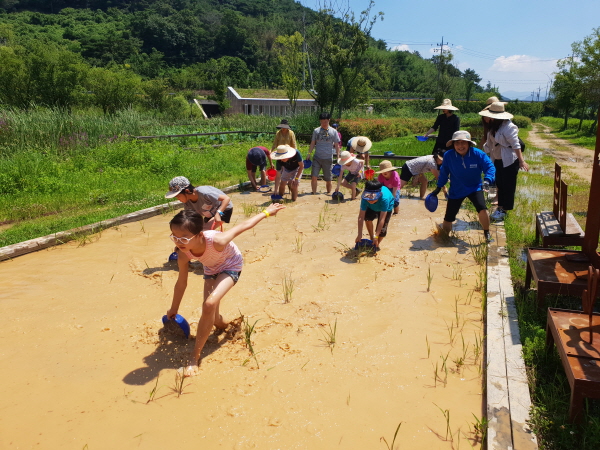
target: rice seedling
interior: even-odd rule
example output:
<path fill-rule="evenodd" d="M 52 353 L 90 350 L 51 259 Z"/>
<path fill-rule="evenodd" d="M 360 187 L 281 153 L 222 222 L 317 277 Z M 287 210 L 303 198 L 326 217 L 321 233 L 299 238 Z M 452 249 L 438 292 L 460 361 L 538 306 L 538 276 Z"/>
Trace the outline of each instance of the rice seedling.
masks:
<path fill-rule="evenodd" d="M 304 244 L 303 239 L 303 235 L 304 234 L 300 233 L 295 237 L 295 246 L 294 251 L 299 254 L 301 254 L 302 253 Z"/>
<path fill-rule="evenodd" d="M 140 222 L 141 232 L 144 233 L 145 233 L 145 228 L 144 223 L 140 221 L 139 224 Z"/>
<path fill-rule="evenodd" d="M 458 308 L 458 302 L 460 298 L 458 295 L 456 296 L 455 297 L 455 309 L 454 307 L 455 316 L 457 324 L 459 323 Z"/>
<path fill-rule="evenodd" d="M 309 359 L 301 368 L 302 371 L 306 365 L 311 361 Z"/>
<path fill-rule="evenodd" d="M 248 203 L 243 203 L 241 204 L 243 212 L 246 217 L 250 217 L 255 215 L 259 213 L 260 207 L 259 205 Z"/>
<path fill-rule="evenodd" d="M 171 388 L 172 391 L 176 393 L 178 398 L 183 395 L 184 391 L 191 383 L 186 383 L 185 367 L 180 370 L 175 371 L 175 377 L 174 384 Z"/>
<path fill-rule="evenodd" d="M 477 363 L 481 355 L 482 349 L 482 338 L 478 336 L 476 332 L 474 332 L 475 338 L 475 342 L 473 345 L 473 352 L 474 362 Z"/>
<path fill-rule="evenodd" d="M 426 334 L 426 338 L 427 354 L 427 358 L 431 357 L 430 356 L 430 345 L 428 341 L 428 337 Z"/>
<path fill-rule="evenodd" d="M 116 274 L 113 274 L 110 279 L 109 283 L 110 285 L 112 281 L 115 275 Z"/>
<path fill-rule="evenodd" d="M 394 434 L 391 444 L 392 445 L 388 444 L 387 440 L 382 436 L 380 439 L 380 443 L 381 441 L 385 442 L 386 446 L 387 446 L 388 450 L 394 450 L 395 441 L 401 426 L 403 422 L 401 421 L 398 425 Z"/>
<path fill-rule="evenodd" d="M 321 330 L 323 334 L 324 339 L 320 339 L 330 348 L 330 350 L 332 354 L 336 343 L 337 324 L 337 320 L 336 318 L 333 328 L 329 323 L 328 326 L 329 330 Z"/>
<path fill-rule="evenodd" d="M 158 385 L 160 373 L 157 376 L 155 385 L 149 394 L 149 397 L 146 403 L 147 404 L 154 400 L 159 388 Z"/>
<path fill-rule="evenodd" d="M 346 400 L 347 406 L 349 406 L 350 405 L 350 401 L 351 397 L 350 392 L 349 393 Z"/>
<path fill-rule="evenodd" d="M 284 301 L 285 304 L 290 303 L 292 300 L 293 293 L 295 289 L 295 282 L 292 276 L 291 272 L 287 273 L 284 273 L 283 281 L 282 282 Z"/>
<path fill-rule="evenodd" d="M 487 433 L 488 427 L 488 419 L 484 415 L 480 420 L 476 415 L 472 414 L 476 421 L 472 424 L 475 433 L 478 438 L 478 441 L 482 443 L 485 441 Z"/>
<path fill-rule="evenodd" d="M 260 368 L 259 362 L 258 362 L 255 351 L 253 347 L 251 339 L 256 330 L 255 329 L 256 323 L 261 319 L 257 319 L 251 326 L 248 318 L 243 316 L 240 311 L 244 326 L 244 341 L 246 346 L 249 350 L 256 363 L 258 368 Z M 243 365 L 245 365 L 248 361 L 247 359 Z"/>
<path fill-rule="evenodd" d="M 444 416 L 446 423 L 446 435 L 445 439 L 448 440 L 448 434 L 450 433 L 451 438 L 452 437 L 452 433 L 450 427 L 450 411 L 447 409 L 444 410 L 434 403 L 435 406 L 441 411 Z"/>
<path fill-rule="evenodd" d="M 445 321 L 447 329 L 447 330 L 449 337 L 449 342 L 452 346 L 455 338 L 455 328 L 454 321 L 452 321 L 449 327 Z"/>
<path fill-rule="evenodd" d="M 431 283 L 433 279 L 433 276 L 431 272 L 431 267 L 429 263 L 428 267 L 427 278 L 427 292 L 431 291 L 430 290 Z"/>

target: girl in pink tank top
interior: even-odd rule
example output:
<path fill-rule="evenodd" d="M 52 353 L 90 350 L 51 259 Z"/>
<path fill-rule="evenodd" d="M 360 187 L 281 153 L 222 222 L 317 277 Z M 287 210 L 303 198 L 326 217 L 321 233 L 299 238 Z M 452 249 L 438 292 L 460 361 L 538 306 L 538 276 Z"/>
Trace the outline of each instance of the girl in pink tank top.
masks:
<path fill-rule="evenodd" d="M 220 302 L 227 292 L 236 284 L 242 271 L 243 261 L 241 253 L 232 240 L 241 233 L 254 227 L 263 219 L 276 214 L 286 206 L 276 203 L 268 206 L 264 211 L 224 232 L 212 230 L 203 231 L 204 220 L 202 215 L 193 210 L 182 210 L 170 221 L 171 237 L 178 249 L 178 262 L 179 274 L 175 285 L 173 298 L 171 306 L 167 313 L 169 319 L 175 318 L 187 286 L 188 276 L 188 263 L 192 260 L 199 260 L 204 265 L 204 299 L 201 316 L 199 321 L 194 349 L 188 366 L 183 369 L 186 376 L 192 376 L 198 373 L 201 352 L 213 327 L 224 329 L 228 324 L 219 312 Z"/>

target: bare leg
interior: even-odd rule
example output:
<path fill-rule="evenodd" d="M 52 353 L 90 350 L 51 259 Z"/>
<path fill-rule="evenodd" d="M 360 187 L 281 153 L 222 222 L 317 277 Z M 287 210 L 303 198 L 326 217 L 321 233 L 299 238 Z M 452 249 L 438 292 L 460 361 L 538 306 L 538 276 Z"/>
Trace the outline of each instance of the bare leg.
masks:
<path fill-rule="evenodd" d="M 480 223 L 482 226 L 483 230 L 489 230 L 490 224 L 490 220 L 489 215 L 487 210 L 481 210 L 478 215 Z"/>
<path fill-rule="evenodd" d="M 326 181 L 326 186 L 327 194 L 330 194 L 332 190 L 332 182 L 330 181 Z"/>
<path fill-rule="evenodd" d="M 424 200 L 427 189 L 428 181 L 426 176 L 422 174 L 419 176 L 421 177 L 420 184 L 420 196 L 422 200 L 423 198 Z"/>
<path fill-rule="evenodd" d="M 443 223 L 443 227 L 442 225 L 443 230 L 449 233 L 452 231 L 452 222 L 449 222 L 444 220 Z"/>
<path fill-rule="evenodd" d="M 277 194 L 279 193 L 281 180 L 281 174 L 278 170 L 276 177 L 274 187 L 274 193 Z M 281 195 L 280 193 L 279 195 Z"/>
<path fill-rule="evenodd" d="M 299 183 L 297 180 L 296 182 L 292 182 L 291 181 L 290 186 L 292 201 L 296 201 L 298 194 Z"/>
<path fill-rule="evenodd" d="M 317 178 L 316 176 L 312 176 L 311 179 L 311 185 L 312 193 L 315 194 L 316 194 L 317 190 Z"/>
<path fill-rule="evenodd" d="M 194 349 L 188 366 L 185 370 L 185 376 L 192 376 L 198 374 L 200 356 L 204 346 L 214 325 L 220 328 L 225 328 L 227 324 L 219 312 L 219 305 L 221 300 L 225 295 L 234 285 L 233 279 L 228 274 L 220 274 L 216 280 L 209 279 L 204 282 L 204 302 L 202 308 L 202 314 L 199 321 Z"/>
<path fill-rule="evenodd" d="M 261 172 L 261 186 L 263 186 L 267 184 L 266 179 L 266 172 L 267 171 L 263 170 Z"/>

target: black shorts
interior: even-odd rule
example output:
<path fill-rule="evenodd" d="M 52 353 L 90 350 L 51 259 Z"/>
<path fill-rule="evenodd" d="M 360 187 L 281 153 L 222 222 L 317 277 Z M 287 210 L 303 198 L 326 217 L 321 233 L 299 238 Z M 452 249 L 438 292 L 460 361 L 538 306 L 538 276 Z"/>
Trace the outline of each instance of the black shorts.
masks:
<path fill-rule="evenodd" d="M 447 199 L 447 206 L 444 221 L 450 222 L 454 222 L 456 220 L 456 216 L 465 198 L 469 198 L 478 213 L 483 210 L 487 210 L 484 196 L 483 191 L 480 190 L 472 193 L 466 197 L 461 198 L 457 199 Z"/>
<path fill-rule="evenodd" d="M 401 169 L 400 178 L 402 180 L 407 182 L 410 181 L 413 176 L 414 176 L 406 164 L 404 164 Z"/>
<path fill-rule="evenodd" d="M 221 217 L 221 220 L 226 223 L 230 223 L 230 221 L 232 214 L 233 208 L 229 208 L 231 209 L 226 210 Z M 204 217 L 204 223 L 206 223 L 212 219 L 210 218 Z"/>
<path fill-rule="evenodd" d="M 377 225 L 378 225 L 380 214 L 380 212 L 367 208 L 365 214 L 365 221 L 373 221 L 377 218 Z M 381 237 L 385 237 L 387 234 L 387 230 L 390 219 L 392 215 L 392 210 L 387 211 L 386 217 L 383 226 L 379 235 Z"/>

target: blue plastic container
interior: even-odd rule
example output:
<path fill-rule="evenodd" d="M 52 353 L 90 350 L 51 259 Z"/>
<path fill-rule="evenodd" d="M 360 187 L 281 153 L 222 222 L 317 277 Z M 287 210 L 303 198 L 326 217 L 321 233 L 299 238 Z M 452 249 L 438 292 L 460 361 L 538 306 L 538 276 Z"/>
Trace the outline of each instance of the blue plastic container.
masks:
<path fill-rule="evenodd" d="M 344 196 L 341 192 L 337 191 L 336 191 L 332 193 L 332 200 L 340 202 L 344 200 Z"/>
<path fill-rule="evenodd" d="M 428 137 L 424 136 L 415 136 L 419 141 L 424 142 L 428 140 Z"/>
<path fill-rule="evenodd" d="M 307 169 L 311 167 L 312 165 L 312 164 L 311 160 L 306 159 L 303 161 L 304 165 L 304 169 Z"/>
<path fill-rule="evenodd" d="M 427 210 L 431 212 L 435 212 L 437 210 L 438 204 L 438 197 L 432 194 L 429 194 L 425 199 L 424 203 Z"/>
<path fill-rule="evenodd" d="M 341 167 L 341 165 L 339 164 L 337 164 L 332 167 L 332 174 L 337 177 L 340 175 Z"/>
<path fill-rule="evenodd" d="M 182 330 L 183 331 L 186 338 L 189 338 L 190 332 L 190 328 L 189 324 L 184 317 L 178 314 L 177 313 L 174 319 L 173 319 Z M 162 318 L 163 325 L 167 325 L 165 324 L 170 321 L 169 320 L 165 314 Z"/>
<path fill-rule="evenodd" d="M 369 239 L 362 239 L 361 241 L 356 243 L 355 246 L 355 250 L 357 250 L 362 247 L 363 248 L 369 249 L 374 247 L 373 245 L 373 241 Z"/>
<path fill-rule="evenodd" d="M 168 261 L 177 261 L 178 259 L 178 253 L 175 251 L 169 255 Z"/>
<path fill-rule="evenodd" d="M 268 185 L 261 185 L 258 190 L 260 192 L 265 193 L 271 191 L 271 187 Z"/>
<path fill-rule="evenodd" d="M 394 152 L 389 151 L 385 151 L 387 152 L 384 152 L 384 156 L 388 157 L 389 156 L 393 156 L 395 155 Z"/>
<path fill-rule="evenodd" d="M 272 195 L 271 196 L 271 200 L 274 201 L 282 200 L 283 198 L 283 196 L 274 194 Z"/>

